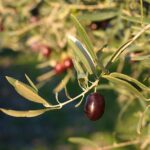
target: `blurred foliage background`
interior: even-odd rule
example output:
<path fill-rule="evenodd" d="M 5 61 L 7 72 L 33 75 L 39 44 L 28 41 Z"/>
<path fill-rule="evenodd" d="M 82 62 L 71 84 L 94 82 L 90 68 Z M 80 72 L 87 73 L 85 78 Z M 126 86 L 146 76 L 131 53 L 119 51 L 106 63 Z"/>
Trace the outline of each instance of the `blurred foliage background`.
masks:
<path fill-rule="evenodd" d="M 104 64 L 106 63 L 115 50 L 126 42 L 142 28 L 146 25 L 150 23 L 150 1 L 148 0 L 68 0 L 0 0 L 0 107 L 19 109 L 40 108 L 39 106 L 26 101 L 19 96 L 5 80 L 6 75 L 12 76 L 20 80 L 25 81 L 24 74 L 28 74 L 33 79 L 40 89 L 40 94 L 51 102 L 55 103 L 53 90 L 69 72 L 68 70 L 59 74 L 55 74 L 52 78 L 46 76 L 46 79 L 37 80 L 39 76 L 52 71 L 57 63 L 63 61 L 64 58 L 69 57 L 70 59 L 69 48 L 66 36 L 69 34 L 76 36 L 76 30 L 73 23 L 70 19 L 70 13 L 74 14 L 79 20 L 87 32 L 94 46 L 94 50 L 98 55 L 100 49 L 105 45 L 108 45 L 103 49 L 104 53 L 102 57 Z M 125 89 L 120 89 L 110 84 L 105 87 L 98 86 L 99 91 L 105 96 L 106 102 L 106 109 L 103 118 L 98 121 L 94 122 L 89 121 L 85 116 L 83 110 L 83 103 L 79 108 L 74 108 L 75 103 L 68 105 L 64 108 L 58 111 L 49 112 L 41 116 L 34 118 L 13 118 L 0 113 L 0 150 L 18 149 L 23 150 L 51 150 L 49 149 L 64 150 L 76 149 L 85 150 L 92 150 L 92 148 L 78 145 L 74 145 L 68 142 L 68 138 L 74 136 L 90 138 L 101 146 L 110 145 L 116 142 L 132 140 L 138 137 L 145 138 L 150 132 L 150 125 L 148 117 L 143 134 L 139 136 L 136 132 L 137 123 L 139 119 L 139 115 L 146 103 L 136 99 L 130 92 Z M 110 71 L 117 71 L 132 76 L 148 86 L 150 86 L 150 59 L 139 59 L 139 56 L 145 56 L 150 54 L 150 31 L 147 31 L 137 40 L 122 54 L 120 58 L 110 69 Z M 73 75 L 67 86 L 71 95 L 74 96 L 81 92 Z M 130 146 L 118 149 L 124 150 L 127 149 L 149 149 L 150 139 L 148 144 Z M 63 90 L 59 97 L 65 98 Z M 73 68 L 69 68 L 75 76 L 75 72 Z M 104 79 L 104 84 L 107 83 Z"/>

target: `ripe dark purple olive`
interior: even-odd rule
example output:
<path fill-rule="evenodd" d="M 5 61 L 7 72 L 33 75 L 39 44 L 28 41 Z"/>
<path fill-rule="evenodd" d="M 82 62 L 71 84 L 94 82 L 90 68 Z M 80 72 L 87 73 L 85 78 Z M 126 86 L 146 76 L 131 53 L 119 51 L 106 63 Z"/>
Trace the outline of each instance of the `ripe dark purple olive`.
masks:
<path fill-rule="evenodd" d="M 90 120 L 95 121 L 102 117 L 103 114 L 105 109 L 105 100 L 103 96 L 98 93 L 92 93 L 86 98 L 86 102 L 84 106 L 84 111 L 86 115 Z"/>

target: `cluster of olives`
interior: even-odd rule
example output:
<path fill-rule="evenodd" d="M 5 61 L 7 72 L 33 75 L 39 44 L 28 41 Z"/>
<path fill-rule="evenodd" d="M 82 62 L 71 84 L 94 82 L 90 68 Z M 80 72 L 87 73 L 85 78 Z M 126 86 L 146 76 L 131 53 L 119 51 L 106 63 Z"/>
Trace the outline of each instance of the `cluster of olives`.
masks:
<path fill-rule="evenodd" d="M 73 66 L 73 63 L 71 58 L 69 57 L 65 58 L 63 61 L 56 63 L 56 64 L 54 68 L 56 74 L 61 74 L 62 73 Z"/>

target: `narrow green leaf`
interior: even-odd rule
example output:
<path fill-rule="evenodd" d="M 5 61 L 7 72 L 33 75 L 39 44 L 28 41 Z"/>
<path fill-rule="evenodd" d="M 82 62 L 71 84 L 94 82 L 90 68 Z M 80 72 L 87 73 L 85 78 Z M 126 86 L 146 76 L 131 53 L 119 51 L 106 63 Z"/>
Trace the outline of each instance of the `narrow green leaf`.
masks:
<path fill-rule="evenodd" d="M 147 55 L 143 56 L 135 56 L 131 59 L 134 61 L 139 61 L 148 60 L 150 63 L 150 55 Z"/>
<path fill-rule="evenodd" d="M 72 53 L 73 63 L 75 68 L 77 72 L 77 76 L 78 82 L 80 87 L 86 88 L 88 83 L 88 74 L 85 73 L 78 59 L 75 54 L 73 55 Z"/>
<path fill-rule="evenodd" d="M 91 43 L 89 38 L 88 37 L 87 33 L 86 32 L 80 23 L 74 15 L 71 15 L 71 19 L 72 19 L 75 25 L 80 36 L 87 48 L 87 49 L 95 62 L 97 62 L 97 58 L 93 50 L 93 48 L 92 43 Z"/>
<path fill-rule="evenodd" d="M 13 86 L 14 86 L 14 85 L 16 81 L 17 80 L 11 77 L 6 76 L 7 81 Z"/>
<path fill-rule="evenodd" d="M 123 87 L 127 89 L 129 91 L 133 93 L 136 97 L 146 101 L 150 101 L 150 99 L 147 98 L 142 95 L 141 92 L 140 93 L 137 89 L 127 82 L 123 80 L 113 77 L 109 75 L 104 75 L 101 77 L 105 78 L 115 84 L 121 87 Z"/>
<path fill-rule="evenodd" d="M 93 60 L 88 52 L 87 50 L 86 52 L 86 48 L 81 44 L 81 42 L 74 37 L 70 35 L 68 37 L 68 41 L 70 45 L 73 49 L 73 51 L 76 56 L 77 57 L 78 57 L 80 61 L 81 61 L 83 65 L 87 70 L 89 74 L 93 74 L 93 73 L 95 74 L 96 72 L 95 65 Z"/>
<path fill-rule="evenodd" d="M 38 91 L 38 90 L 34 83 L 32 81 L 26 73 L 25 76 L 29 83 L 35 90 L 37 93 Z"/>
<path fill-rule="evenodd" d="M 31 101 L 42 104 L 46 107 L 50 107 L 51 105 L 45 100 L 37 94 L 33 88 L 15 79 L 10 77 L 6 77 L 9 83 L 15 88 L 16 92 L 25 98 Z"/>
<path fill-rule="evenodd" d="M 117 9 L 112 9 L 110 10 L 106 9 L 108 10 L 93 11 L 84 13 L 80 16 L 78 17 L 80 21 L 81 20 L 94 21 L 102 21 L 110 19 L 118 15 L 118 13 Z"/>
<path fill-rule="evenodd" d="M 141 23 L 141 18 L 139 17 L 128 16 L 122 15 L 121 18 L 128 21 L 136 23 Z M 150 20 L 147 18 L 143 18 L 143 23 L 145 24 L 149 24 L 150 22 Z"/>
<path fill-rule="evenodd" d="M 40 115 L 44 113 L 50 109 L 46 109 L 32 110 L 23 111 L 19 110 L 12 110 L 0 108 L 1 111 L 6 114 L 10 116 L 17 117 L 35 117 Z"/>
<path fill-rule="evenodd" d="M 141 134 L 142 125 L 143 125 L 144 118 L 146 114 L 146 113 L 150 107 L 150 105 L 148 105 L 145 109 L 140 118 L 137 126 L 137 133 L 140 134 Z"/>
<path fill-rule="evenodd" d="M 53 91 L 54 93 L 58 93 L 59 92 L 64 88 L 69 81 L 70 77 L 71 79 L 71 74 L 67 73 L 69 74 L 66 74 L 66 75 L 61 81 L 55 88 Z"/>
<path fill-rule="evenodd" d="M 7 81 L 15 88 L 15 82 L 17 81 L 19 81 L 14 78 L 6 76 Z M 19 82 L 31 90 L 35 93 L 37 93 L 34 88 L 33 88 L 26 84 L 20 81 Z"/>
<path fill-rule="evenodd" d="M 88 139 L 80 137 L 71 137 L 67 140 L 72 143 L 84 145 L 95 148 L 96 149 L 100 148 L 99 147 L 96 143 Z"/>
<path fill-rule="evenodd" d="M 123 79 L 130 82 L 134 83 L 143 90 L 149 90 L 150 92 L 150 88 L 146 86 L 137 80 L 131 77 L 124 74 L 119 73 L 115 72 L 111 73 L 110 75 L 117 78 Z"/>
<path fill-rule="evenodd" d="M 73 61 L 74 66 L 76 71 L 77 71 L 77 74 L 83 74 L 84 72 L 84 71 L 81 65 L 77 59 L 76 57 L 76 59 L 72 59 Z"/>
<path fill-rule="evenodd" d="M 15 84 L 15 88 L 18 93 L 25 98 L 31 101 L 42 104 L 46 107 L 50 107 L 51 105 L 45 100 L 37 94 L 35 93 L 31 90 L 22 84 L 18 81 L 16 81 Z"/>

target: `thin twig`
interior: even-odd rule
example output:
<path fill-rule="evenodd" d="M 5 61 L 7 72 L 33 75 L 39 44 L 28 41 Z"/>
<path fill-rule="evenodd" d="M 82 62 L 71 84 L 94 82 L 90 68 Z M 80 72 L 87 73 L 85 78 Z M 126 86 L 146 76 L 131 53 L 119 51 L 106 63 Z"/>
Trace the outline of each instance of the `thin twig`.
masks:
<path fill-rule="evenodd" d="M 94 83 L 83 92 L 75 97 L 66 101 L 62 103 L 61 104 L 62 107 L 67 104 L 70 103 L 83 96 L 92 89 L 96 86 L 97 86 L 97 85 L 99 81 L 99 80 L 94 81 L 96 82 L 92 82 Z M 57 108 L 61 105 L 60 104 L 49 106 L 53 108 L 54 107 L 55 108 L 56 107 Z"/>

